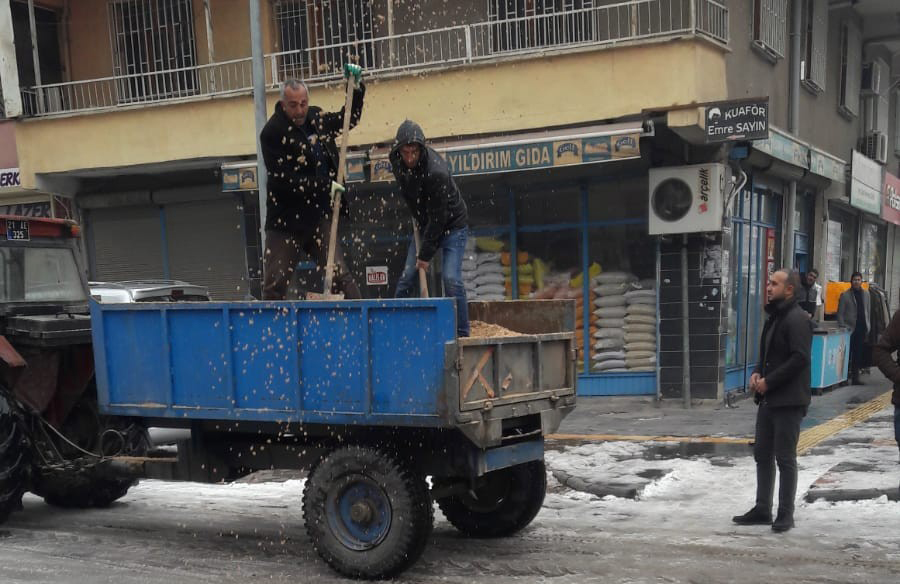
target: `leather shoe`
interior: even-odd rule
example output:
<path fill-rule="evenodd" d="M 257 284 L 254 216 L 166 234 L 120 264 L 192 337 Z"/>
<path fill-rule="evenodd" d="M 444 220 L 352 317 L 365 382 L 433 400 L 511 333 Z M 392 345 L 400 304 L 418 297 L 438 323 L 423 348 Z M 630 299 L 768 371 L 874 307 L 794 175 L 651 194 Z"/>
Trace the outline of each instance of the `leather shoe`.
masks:
<path fill-rule="evenodd" d="M 744 514 L 735 516 L 731 519 L 735 524 L 742 525 L 768 525 L 772 524 L 772 513 L 756 507 Z"/>
<path fill-rule="evenodd" d="M 794 527 L 794 522 L 792 514 L 785 513 L 783 514 L 779 512 L 771 527 L 774 532 L 785 532 Z"/>

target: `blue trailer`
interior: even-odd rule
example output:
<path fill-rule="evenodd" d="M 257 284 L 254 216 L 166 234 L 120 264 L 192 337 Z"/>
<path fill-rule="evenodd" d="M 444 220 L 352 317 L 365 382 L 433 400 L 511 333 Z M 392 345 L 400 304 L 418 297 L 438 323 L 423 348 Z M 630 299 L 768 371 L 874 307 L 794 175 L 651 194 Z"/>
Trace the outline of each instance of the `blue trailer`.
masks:
<path fill-rule="evenodd" d="M 262 468 L 309 469 L 304 495 L 305 526 L 320 556 L 339 572 L 352 577 L 381 578 L 401 572 L 421 555 L 433 522 L 433 499 L 455 527 L 473 536 L 507 536 L 528 525 L 540 509 L 545 494 L 544 436 L 556 430 L 575 402 L 574 305 L 569 301 L 534 301 L 471 304 L 472 317 L 525 334 L 456 339 L 454 301 L 447 299 L 127 304 L 90 304 L 99 412 L 114 419 L 137 420 L 143 425 L 190 429 L 190 439 L 179 442 L 176 457 L 114 456 L 104 460 L 103 471 L 120 477 L 151 476 L 201 481 L 230 481 Z"/>

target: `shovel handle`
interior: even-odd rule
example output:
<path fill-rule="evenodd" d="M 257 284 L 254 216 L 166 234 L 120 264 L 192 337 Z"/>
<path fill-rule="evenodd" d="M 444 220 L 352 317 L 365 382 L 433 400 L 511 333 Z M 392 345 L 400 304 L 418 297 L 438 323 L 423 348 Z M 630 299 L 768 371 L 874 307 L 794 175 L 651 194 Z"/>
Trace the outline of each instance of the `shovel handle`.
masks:
<path fill-rule="evenodd" d="M 337 241 L 339 219 L 342 197 L 341 193 L 336 193 L 332 202 L 332 210 L 330 230 L 328 243 L 326 268 L 324 276 L 324 294 L 328 295 L 332 293 L 333 280 L 335 273 L 335 253 Z M 346 163 L 353 98 L 355 86 L 353 75 L 348 77 L 346 93 L 339 162 L 337 173 L 337 182 L 345 186 L 346 174 Z"/>
<path fill-rule="evenodd" d="M 423 298 L 429 298 L 429 296 L 426 273 L 424 269 L 418 269 L 420 289 L 420 296 Z M 417 225 L 416 225 L 414 221 L 413 226 L 414 240 L 417 259 L 420 249 L 420 237 Z"/>

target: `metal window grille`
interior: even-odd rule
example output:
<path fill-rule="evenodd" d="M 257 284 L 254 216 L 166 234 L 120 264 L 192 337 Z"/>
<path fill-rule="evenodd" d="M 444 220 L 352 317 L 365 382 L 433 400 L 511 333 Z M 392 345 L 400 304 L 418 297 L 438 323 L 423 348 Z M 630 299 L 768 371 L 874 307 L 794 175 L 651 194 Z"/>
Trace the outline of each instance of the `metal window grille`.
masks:
<path fill-rule="evenodd" d="M 753 33 L 753 39 L 754 43 L 774 58 L 784 57 L 786 50 L 786 26 L 788 6 L 787 0 L 753 0 L 754 4 Z"/>
<path fill-rule="evenodd" d="M 900 155 L 900 89 L 896 89 L 893 91 L 894 109 L 894 150 L 896 155 Z"/>
<path fill-rule="evenodd" d="M 854 117 L 859 113 L 861 78 L 861 67 L 862 59 L 861 36 L 857 26 L 846 21 L 841 28 L 841 67 L 839 111 L 847 116 Z"/>
<path fill-rule="evenodd" d="M 801 64 L 802 70 L 801 76 L 805 85 L 816 93 L 822 93 L 825 89 L 828 16 L 828 0 L 804 0 L 803 4 L 802 39 L 804 53 Z"/>
<path fill-rule="evenodd" d="M 371 67 L 374 63 L 372 46 L 369 42 L 374 36 L 372 0 L 278 0 L 274 11 L 279 42 L 279 50 L 288 54 L 282 54 L 278 65 L 280 78 L 303 78 L 339 70 L 349 54 L 364 67 Z"/>
<path fill-rule="evenodd" d="M 493 22 L 491 47 L 494 53 L 509 52 L 542 47 L 591 41 L 595 39 L 596 14 L 588 10 L 596 6 L 595 0 L 488 0 L 488 11 L 489 21 Z"/>
<path fill-rule="evenodd" d="M 197 92 L 195 37 L 191 0 L 111 0 L 108 5 L 109 29 L 112 47 L 114 77 L 119 77 L 117 85 L 119 103 L 148 101 L 193 95 Z"/>

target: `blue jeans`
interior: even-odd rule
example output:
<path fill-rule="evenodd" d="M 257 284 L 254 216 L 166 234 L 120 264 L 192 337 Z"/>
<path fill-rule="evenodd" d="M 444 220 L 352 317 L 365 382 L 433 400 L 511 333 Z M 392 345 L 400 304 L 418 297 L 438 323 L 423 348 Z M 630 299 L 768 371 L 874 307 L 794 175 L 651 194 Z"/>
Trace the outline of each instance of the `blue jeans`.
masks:
<path fill-rule="evenodd" d="M 900 405 L 895 405 L 894 422 L 895 440 L 900 448 Z"/>
<path fill-rule="evenodd" d="M 438 252 L 442 254 L 442 280 L 445 294 L 456 299 L 457 333 L 459 337 L 468 337 L 470 333 L 466 292 L 462 279 L 462 265 L 468 233 L 468 229 L 464 227 L 446 234 L 439 243 Z M 403 271 L 397 285 L 395 296 L 399 298 L 406 298 L 416 295 L 419 288 L 417 271 L 415 267 L 417 255 L 414 241 L 411 241 Z"/>

